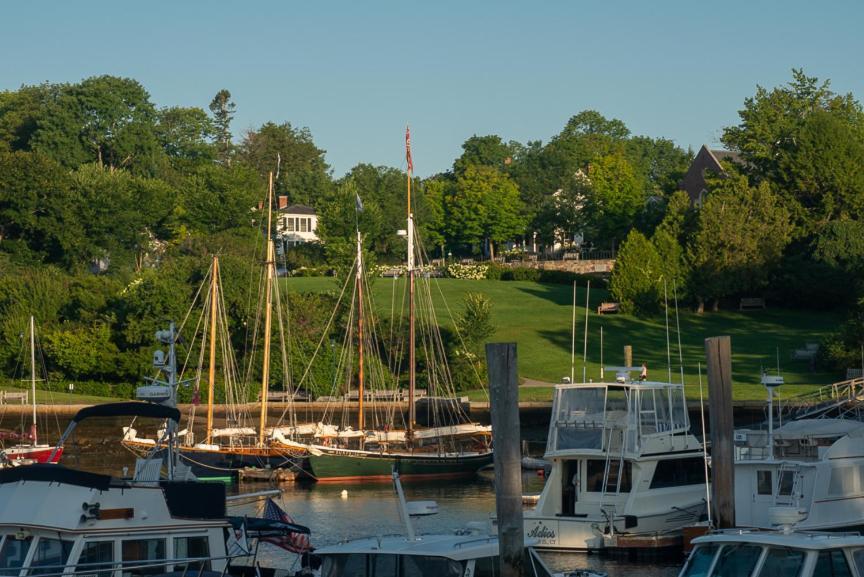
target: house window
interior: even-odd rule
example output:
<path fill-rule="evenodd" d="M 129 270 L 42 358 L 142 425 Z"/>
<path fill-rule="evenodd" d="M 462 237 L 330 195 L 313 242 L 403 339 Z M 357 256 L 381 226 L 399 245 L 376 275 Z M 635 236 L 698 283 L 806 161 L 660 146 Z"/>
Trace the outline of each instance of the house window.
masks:
<path fill-rule="evenodd" d="M 285 217 L 285 228 L 287 232 L 294 232 L 295 228 L 294 218 Z"/>
<path fill-rule="evenodd" d="M 757 493 L 760 495 L 773 495 L 772 470 L 756 470 L 757 478 Z"/>
<path fill-rule="evenodd" d="M 300 232 L 308 232 L 308 223 L 309 219 L 307 218 L 303 218 L 301 219 L 300 220 Z"/>

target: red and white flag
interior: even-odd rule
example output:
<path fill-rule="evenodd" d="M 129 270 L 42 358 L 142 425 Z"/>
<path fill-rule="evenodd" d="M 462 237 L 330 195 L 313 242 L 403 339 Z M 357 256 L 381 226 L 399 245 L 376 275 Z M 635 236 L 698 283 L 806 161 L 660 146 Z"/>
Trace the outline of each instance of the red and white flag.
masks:
<path fill-rule="evenodd" d="M 406 126 L 406 154 L 407 168 L 408 172 L 413 172 L 413 164 L 411 150 L 410 132 L 410 128 Z"/>

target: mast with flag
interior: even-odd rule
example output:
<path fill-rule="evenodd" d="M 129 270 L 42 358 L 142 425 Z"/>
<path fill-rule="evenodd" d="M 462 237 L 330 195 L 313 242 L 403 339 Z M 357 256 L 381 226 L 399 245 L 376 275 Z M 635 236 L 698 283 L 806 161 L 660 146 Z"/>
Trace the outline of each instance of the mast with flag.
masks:
<path fill-rule="evenodd" d="M 410 128 L 406 126 L 406 137 L 407 189 L 407 272 L 409 283 L 409 417 L 407 425 L 406 439 L 411 442 L 416 424 L 415 394 L 416 380 L 415 335 L 415 288 L 414 243 L 414 227 L 411 200 L 411 188 L 413 173 L 413 164 L 411 151 Z"/>

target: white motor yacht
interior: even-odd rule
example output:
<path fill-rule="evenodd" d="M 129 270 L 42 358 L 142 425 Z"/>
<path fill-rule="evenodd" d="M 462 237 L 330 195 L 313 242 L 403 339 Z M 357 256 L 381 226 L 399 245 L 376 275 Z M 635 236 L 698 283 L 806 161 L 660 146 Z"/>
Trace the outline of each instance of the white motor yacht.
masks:
<path fill-rule="evenodd" d="M 655 547 L 660 547 L 685 526 L 701 520 L 706 513 L 706 469 L 702 446 L 691 433 L 683 386 L 679 384 L 631 380 L 628 373 L 637 368 L 618 368 L 617 382 L 605 382 L 556 385 L 545 458 L 552 463 L 551 471 L 535 509 L 526 513 L 525 525 L 526 537 L 537 541 L 536 548 L 563 550 L 591 550 L 629 547 L 627 540 L 634 537 L 654 539 Z"/>
<path fill-rule="evenodd" d="M 226 497 L 224 484 L 200 482 L 189 476 L 187 468 L 176 462 L 171 477 L 159 478 L 164 462 L 160 459 L 138 459 L 135 478 L 124 479 L 72 469 L 52 464 L 25 465 L 0 470 L 0 575 L 14 576 L 87 574 L 96 577 L 126 577 L 169 573 L 173 571 L 196 574 L 209 572 L 242 575 L 252 568 L 239 565 L 254 557 L 257 549 L 254 538 L 309 532 L 304 526 L 265 519 L 231 518 L 226 513 Z M 91 407 L 80 410 L 61 439 L 59 447 L 80 422 L 86 418 L 126 416 L 164 418 L 176 423 L 180 416 L 176 408 L 140 402 L 125 402 Z"/>
<path fill-rule="evenodd" d="M 794 523 L 796 530 L 848 530 L 864 528 L 864 423 L 850 419 L 821 418 L 791 421 L 770 432 L 762 430 L 740 430 L 735 432 L 735 497 L 736 523 L 741 526 L 769 528 L 782 524 Z"/>
<path fill-rule="evenodd" d="M 825 533 L 812 533 L 795 531 L 727 530 L 693 539 L 694 548 L 678 577 L 864 577 L 864 537 L 857 534 Z"/>

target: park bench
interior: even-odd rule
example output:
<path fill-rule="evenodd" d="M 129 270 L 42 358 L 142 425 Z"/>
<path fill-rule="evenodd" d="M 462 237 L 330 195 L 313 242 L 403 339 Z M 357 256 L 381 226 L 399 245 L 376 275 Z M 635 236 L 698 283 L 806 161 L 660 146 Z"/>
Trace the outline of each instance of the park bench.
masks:
<path fill-rule="evenodd" d="M 601 315 L 605 313 L 616 313 L 620 312 L 620 307 L 619 303 L 615 302 L 601 302 L 597 309 L 597 314 Z"/>
<path fill-rule="evenodd" d="M 8 404 L 12 401 L 16 401 L 22 404 L 27 404 L 29 395 L 26 391 L 19 392 L 15 391 L 0 391 L 0 404 Z"/>
<path fill-rule="evenodd" d="M 580 260 L 580 253 L 578 252 L 564 252 L 563 256 L 563 260 Z"/>
<path fill-rule="evenodd" d="M 765 301 L 763 298 L 755 297 L 750 297 L 748 298 L 741 298 L 739 304 L 739 311 L 750 310 L 759 308 L 764 309 L 766 308 Z"/>
<path fill-rule="evenodd" d="M 796 349 L 793 351 L 791 356 L 793 360 L 811 360 L 815 359 L 819 351 L 819 343 L 808 343 L 801 349 Z"/>

